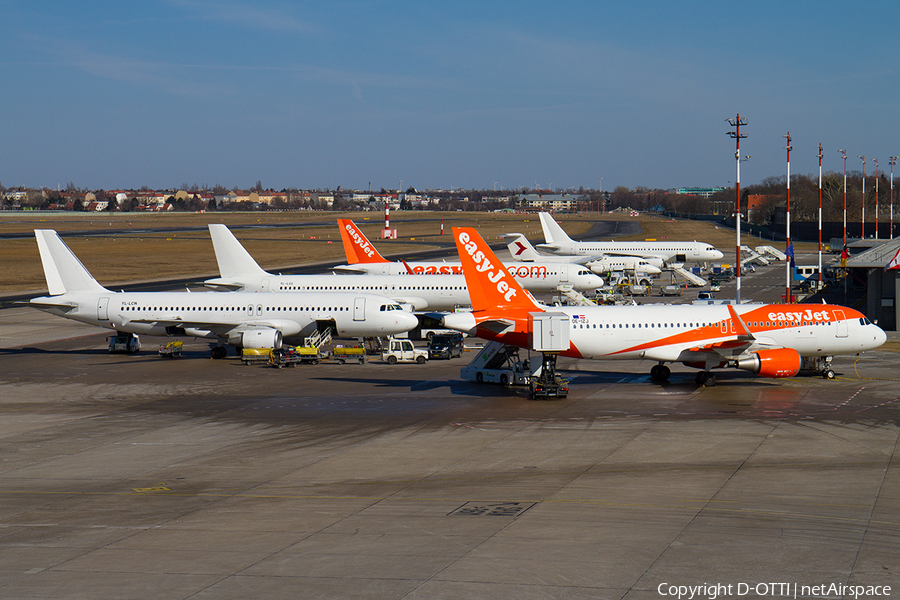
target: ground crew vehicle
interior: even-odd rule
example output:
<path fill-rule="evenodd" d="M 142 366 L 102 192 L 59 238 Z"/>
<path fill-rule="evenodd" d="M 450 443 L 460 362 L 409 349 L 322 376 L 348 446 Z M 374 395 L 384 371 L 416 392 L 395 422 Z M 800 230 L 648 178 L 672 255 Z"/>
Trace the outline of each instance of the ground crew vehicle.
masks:
<path fill-rule="evenodd" d="M 528 361 L 519 360 L 519 347 L 494 341 L 487 344 L 472 360 L 467 366 L 462 368 L 460 374 L 462 379 L 479 383 L 498 383 L 504 386 L 527 384 L 530 377 L 528 370 Z"/>
<path fill-rule="evenodd" d="M 269 361 L 269 356 L 272 351 L 272 348 L 243 348 L 241 351 L 241 360 L 243 364 L 262 363 Z"/>
<path fill-rule="evenodd" d="M 416 348 L 411 341 L 402 339 L 400 340 L 394 339 L 390 339 L 387 347 L 382 353 L 381 358 L 390 364 L 395 364 L 399 362 L 414 362 L 420 364 L 424 364 L 427 360 L 427 352 Z"/>
<path fill-rule="evenodd" d="M 179 340 L 175 341 L 171 341 L 164 345 L 160 345 L 158 352 L 161 357 L 180 357 L 183 347 L 183 342 Z"/>
<path fill-rule="evenodd" d="M 333 348 L 331 355 L 339 364 L 345 364 L 348 360 L 356 361 L 360 364 L 364 364 L 366 361 L 366 348 L 362 346 L 348 347 L 336 346 L 338 347 Z"/>
<path fill-rule="evenodd" d="M 456 333 L 434 335 L 431 339 L 428 346 L 428 359 L 440 359 L 442 358 L 449 359 L 455 357 L 461 357 L 464 351 L 463 338 L 462 333 L 454 332 Z"/>

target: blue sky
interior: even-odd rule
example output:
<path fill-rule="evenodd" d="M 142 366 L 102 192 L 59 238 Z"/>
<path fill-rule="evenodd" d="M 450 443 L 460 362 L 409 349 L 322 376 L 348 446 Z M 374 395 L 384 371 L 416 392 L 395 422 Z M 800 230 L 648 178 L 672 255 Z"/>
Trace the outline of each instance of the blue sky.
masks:
<path fill-rule="evenodd" d="M 889 155 L 900 154 L 896 123 L 900 85 L 900 50 L 895 42 L 900 5 L 895 2 L 759 1 L 750 3 L 633 0 L 629 2 L 471 2 L 341 1 L 325 2 L 172 0 L 75 2 L 0 0 L 0 76 L 4 139 L 0 153 L 0 183 L 6 186 L 169 187 L 185 184 L 317 188 L 430 188 L 598 187 L 661 187 L 734 185 L 734 148 L 725 119 L 739 113 L 748 120 L 741 152 L 752 157 L 741 169 L 742 185 L 785 173 L 784 133 L 793 135 L 792 174 L 817 172 L 817 144 L 824 144 L 824 170 L 843 170 L 839 148 L 848 149 L 850 169 L 859 169 L 862 153 L 887 168 Z"/>

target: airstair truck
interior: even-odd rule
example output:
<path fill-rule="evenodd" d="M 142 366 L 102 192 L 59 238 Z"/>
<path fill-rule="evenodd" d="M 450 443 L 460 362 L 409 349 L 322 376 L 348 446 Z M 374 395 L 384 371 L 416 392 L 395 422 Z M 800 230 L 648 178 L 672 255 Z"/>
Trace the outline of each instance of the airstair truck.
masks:
<path fill-rule="evenodd" d="M 526 385 L 530 377 L 527 367 L 528 362 L 520 360 L 518 352 L 520 348 L 497 341 L 492 341 L 485 345 L 483 349 L 477 354 L 467 366 L 462 368 L 460 374 L 462 379 L 479 383 L 498 383 L 504 386 L 517 385 Z"/>

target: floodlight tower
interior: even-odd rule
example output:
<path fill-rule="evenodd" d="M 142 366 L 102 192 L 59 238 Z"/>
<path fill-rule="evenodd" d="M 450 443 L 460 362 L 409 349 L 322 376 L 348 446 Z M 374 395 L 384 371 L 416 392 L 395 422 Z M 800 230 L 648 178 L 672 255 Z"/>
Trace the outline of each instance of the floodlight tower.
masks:
<path fill-rule="evenodd" d="M 893 167 L 896 163 L 897 156 L 891 156 L 889 160 L 890 168 L 890 220 L 889 239 L 893 239 L 893 171 Z"/>
<path fill-rule="evenodd" d="M 736 200 L 735 205 L 736 227 L 736 287 L 735 304 L 741 304 L 741 214 L 740 187 L 740 140 L 748 135 L 740 133 L 740 127 L 747 124 L 746 119 L 741 119 L 739 113 L 733 118 L 726 119 L 730 126 L 735 128 L 735 131 L 728 131 L 727 135 L 736 140 L 736 149 L 735 153 L 736 163 Z"/>
<path fill-rule="evenodd" d="M 865 240 L 865 200 L 866 202 L 865 193 L 865 166 L 866 160 L 864 154 L 857 157 L 860 158 L 862 162 L 863 167 L 862 186 L 862 213 L 861 211 L 862 220 L 861 227 L 862 227 L 861 234 L 862 232 L 861 238 Z"/>
<path fill-rule="evenodd" d="M 818 147 L 818 165 L 819 169 L 818 188 L 818 223 L 819 227 L 818 238 L 818 289 L 821 290 L 822 286 L 822 170 L 823 148 L 821 142 Z"/>
<path fill-rule="evenodd" d="M 793 255 L 793 249 L 791 245 L 790 232 L 790 153 L 792 149 L 790 132 L 784 136 L 787 140 L 787 145 L 785 148 L 787 152 L 787 170 L 786 193 L 786 288 L 785 303 L 792 303 L 791 286 L 791 278 L 792 274 L 791 263 L 791 258 Z"/>
<path fill-rule="evenodd" d="M 843 181 L 844 185 L 843 190 L 843 246 L 845 247 L 847 243 L 847 152 L 845 148 L 838 151 L 841 152 L 843 156 L 844 170 L 844 177 Z"/>
<path fill-rule="evenodd" d="M 879 185 L 878 178 L 878 165 L 879 167 L 878 159 L 872 159 L 875 164 L 875 210 L 876 214 L 875 227 L 875 240 L 879 239 L 879 213 L 878 190 Z"/>

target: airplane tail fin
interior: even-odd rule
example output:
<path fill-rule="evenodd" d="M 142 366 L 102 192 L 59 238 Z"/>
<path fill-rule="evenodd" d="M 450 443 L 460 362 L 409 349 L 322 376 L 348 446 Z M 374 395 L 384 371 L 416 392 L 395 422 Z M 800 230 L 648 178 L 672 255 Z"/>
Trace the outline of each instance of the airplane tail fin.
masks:
<path fill-rule="evenodd" d="M 541 212 L 539 215 L 546 244 L 558 244 L 564 242 L 573 242 L 571 239 L 549 213 Z"/>
<path fill-rule="evenodd" d="M 509 273 L 488 245 L 473 227 L 454 227 L 453 231 L 473 310 L 499 310 L 510 311 L 522 309 L 529 311 L 539 311 L 543 310 Z"/>
<path fill-rule="evenodd" d="M 220 277 L 225 278 L 248 275 L 266 276 L 268 273 L 262 269 L 227 227 L 223 224 L 208 224 L 220 273 Z"/>
<path fill-rule="evenodd" d="M 55 230 L 34 230 L 50 295 L 54 296 L 72 292 L 110 293 L 110 291 L 98 283 L 77 257 L 62 240 Z"/>
<path fill-rule="evenodd" d="M 378 252 L 352 220 L 346 219 L 339 219 L 338 222 L 346 257 L 349 264 L 366 263 L 385 263 L 389 261 L 382 256 Z"/>
<path fill-rule="evenodd" d="M 508 240 L 507 247 L 514 261 L 531 262 L 537 261 L 543 258 L 534 248 L 524 235 L 520 233 L 510 233 L 502 236 Z"/>

